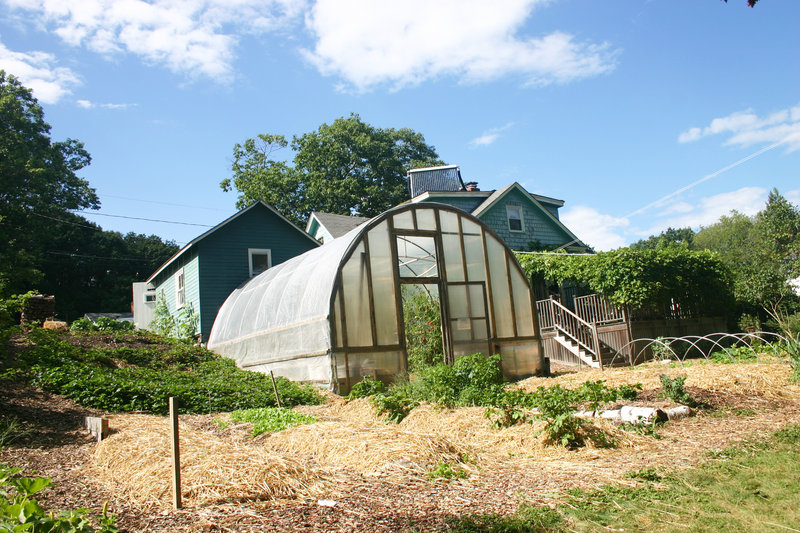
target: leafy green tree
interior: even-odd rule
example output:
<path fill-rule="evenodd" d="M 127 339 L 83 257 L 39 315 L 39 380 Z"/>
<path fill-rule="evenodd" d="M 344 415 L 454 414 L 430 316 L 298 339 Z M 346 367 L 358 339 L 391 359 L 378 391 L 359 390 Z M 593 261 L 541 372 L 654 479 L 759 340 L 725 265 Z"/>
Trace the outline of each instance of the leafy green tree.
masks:
<path fill-rule="evenodd" d="M 639 250 L 663 248 L 669 246 L 679 245 L 686 246 L 691 248 L 694 239 L 695 233 L 690 227 L 682 228 L 674 228 L 670 227 L 658 235 L 649 236 L 649 238 L 640 240 L 630 245 L 630 248 Z"/>
<path fill-rule="evenodd" d="M 99 201 L 95 191 L 75 173 L 90 163 L 90 157 L 79 141 L 68 139 L 62 142 L 53 142 L 50 137 L 50 125 L 45 122 L 43 110 L 29 89 L 20 84 L 17 78 L 0 70 L 0 295 L 23 292 L 41 279 L 43 273 L 37 268 L 42 252 L 40 244 L 42 237 L 50 231 L 51 218 L 61 216 L 69 209 L 98 208 Z"/>
<path fill-rule="evenodd" d="M 781 329 L 789 332 L 788 319 L 789 313 L 798 308 L 798 298 L 789 282 L 800 276 L 800 209 L 792 204 L 775 189 L 770 192 L 765 208 L 752 218 L 733 211 L 730 216 L 722 217 L 718 223 L 702 229 L 696 236 L 693 246 L 717 252 L 730 268 L 733 274 L 735 296 L 741 301 L 759 307 L 776 321 Z"/>
<path fill-rule="evenodd" d="M 291 143 L 282 135 L 262 134 L 234 146 L 233 154 L 232 177 L 223 180 L 220 185 L 225 192 L 234 189 L 239 193 L 237 207 L 241 208 L 257 200 L 262 200 L 274 206 L 289 219 L 302 225 L 313 210 L 340 214 L 372 217 L 408 199 L 406 173 L 409 168 L 442 164 L 434 148 L 425 142 L 423 135 L 410 129 L 378 128 L 363 122 L 356 113 L 346 118 L 340 116 L 330 124 L 322 124 L 317 130 L 293 137 Z M 292 163 L 276 158 L 277 154 L 289 147 L 294 154 Z"/>

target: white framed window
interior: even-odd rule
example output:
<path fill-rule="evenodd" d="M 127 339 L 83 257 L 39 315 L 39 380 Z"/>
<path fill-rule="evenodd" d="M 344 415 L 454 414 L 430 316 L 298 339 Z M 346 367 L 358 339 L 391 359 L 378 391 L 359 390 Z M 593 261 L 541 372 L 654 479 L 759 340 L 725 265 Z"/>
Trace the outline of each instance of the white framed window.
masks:
<path fill-rule="evenodd" d="M 156 293 L 153 289 L 153 291 L 148 291 L 144 292 L 144 303 L 149 304 L 154 304 L 156 301 Z"/>
<path fill-rule="evenodd" d="M 175 294 L 176 308 L 180 309 L 184 307 L 185 303 L 185 279 L 183 267 L 176 272 L 175 277 Z"/>
<path fill-rule="evenodd" d="M 510 231 L 515 232 L 524 232 L 524 223 L 522 211 L 522 206 L 508 205 L 506 207 L 508 222 L 508 226 Z"/>
<path fill-rule="evenodd" d="M 264 249 L 248 248 L 248 255 L 250 278 L 262 272 L 271 267 L 271 253 L 270 249 Z"/>

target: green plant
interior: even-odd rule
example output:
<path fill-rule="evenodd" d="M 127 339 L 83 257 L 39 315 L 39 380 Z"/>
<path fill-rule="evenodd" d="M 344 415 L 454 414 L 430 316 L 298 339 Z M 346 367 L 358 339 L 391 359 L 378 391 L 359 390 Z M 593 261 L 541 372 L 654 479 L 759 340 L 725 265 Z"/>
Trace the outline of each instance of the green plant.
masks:
<path fill-rule="evenodd" d="M 696 406 L 697 402 L 685 391 L 684 386 L 686 378 L 685 376 L 678 376 L 671 378 L 665 374 L 661 374 L 659 377 L 662 384 L 663 392 L 664 396 L 679 404 L 683 404 L 692 407 Z"/>
<path fill-rule="evenodd" d="M 19 315 L 22 309 L 32 295 L 38 294 L 36 290 L 32 290 L 25 293 L 12 295 L 7 298 L 0 298 L 0 329 L 4 329 L 19 323 Z"/>
<path fill-rule="evenodd" d="M 164 340 L 149 334 L 135 334 L 116 338 L 117 347 L 85 349 L 70 343 L 67 339 L 76 340 L 81 334 L 70 335 L 38 328 L 27 333 L 31 345 L 19 353 L 15 364 L 24 377 L 48 391 L 66 396 L 85 406 L 111 411 L 142 411 L 160 414 L 168 413 L 168 397 L 173 396 L 179 398 L 182 411 L 188 413 L 211 413 L 276 405 L 270 377 L 264 374 L 239 370 L 234 361 L 219 356 L 200 347 L 173 340 Z M 322 402 L 321 396 L 310 386 L 300 386 L 282 377 L 277 377 L 276 384 L 283 404 L 287 406 Z M 153 341 L 153 348 L 133 348 L 124 341 L 129 338 L 141 344 L 141 340 Z"/>
<path fill-rule="evenodd" d="M 376 395 L 377 394 L 385 392 L 385 386 L 383 382 L 373 379 L 368 376 L 364 376 L 361 381 L 352 386 L 350 393 L 347 395 L 347 399 L 351 399 L 362 398 Z"/>
<path fill-rule="evenodd" d="M 744 345 L 728 347 L 726 350 L 719 350 L 712 352 L 709 356 L 709 360 L 716 363 L 737 363 L 758 362 L 758 357 L 756 352 L 752 347 Z"/>
<path fill-rule="evenodd" d="M 371 402 L 376 408 L 378 414 L 386 415 L 385 420 L 397 423 L 402 421 L 413 409 L 419 405 L 419 402 L 405 395 L 402 390 L 395 390 L 386 394 L 380 393 L 372 397 Z"/>
<path fill-rule="evenodd" d="M 658 361 L 665 361 L 676 358 L 676 356 L 669 340 L 659 336 L 650 344 L 650 348 L 653 360 Z"/>
<path fill-rule="evenodd" d="M 409 370 L 413 373 L 443 362 L 444 352 L 441 328 L 441 315 L 439 295 L 423 285 L 402 285 L 403 314 L 405 329 L 405 338 L 408 357 Z"/>
<path fill-rule="evenodd" d="M 23 437 L 31 433 L 31 430 L 25 429 L 17 419 L 12 417 L 0 417 L 0 450 L 10 444 L 14 441 Z"/>
<path fill-rule="evenodd" d="M 786 353 L 793 371 L 792 381 L 800 381 L 800 332 L 796 339 L 789 339 L 785 348 Z"/>
<path fill-rule="evenodd" d="M 264 433 L 274 433 L 290 427 L 306 424 L 310 424 L 318 421 L 315 417 L 297 412 L 287 408 L 277 407 L 259 408 L 233 411 L 231 414 L 231 421 L 236 422 L 245 422 L 253 424 L 252 435 L 254 437 Z"/>
<path fill-rule="evenodd" d="M 93 532 L 108 533 L 116 533 L 120 530 L 115 526 L 116 519 L 114 515 L 108 513 L 105 505 L 100 517 L 93 517 L 87 509 L 68 510 L 55 514 L 46 511 L 33 496 L 52 484 L 49 478 L 36 477 L 34 478 L 17 476 L 21 470 L 0 464 L 0 531 L 41 533 L 89 533 Z M 92 525 L 93 520 L 99 523 L 97 529 Z"/>
<path fill-rule="evenodd" d="M 162 336 L 188 341 L 194 340 L 199 323 L 199 315 L 195 313 L 192 304 L 188 303 L 175 314 L 171 313 L 165 298 L 162 294 L 157 296 L 154 311 L 153 319 L 147 328 Z"/>
<path fill-rule="evenodd" d="M 99 317 L 95 323 L 88 318 L 82 317 L 72 322 L 70 326 L 70 331 L 83 333 L 99 331 L 102 332 L 131 332 L 135 329 L 133 323 L 128 321 L 122 321 L 107 317 Z"/>
<path fill-rule="evenodd" d="M 454 467 L 450 464 L 445 462 L 441 462 L 428 474 L 431 479 L 437 479 L 437 478 L 449 480 L 458 479 L 465 479 L 470 476 L 467 472 L 458 466 Z"/>
<path fill-rule="evenodd" d="M 761 328 L 759 317 L 756 315 L 744 313 L 742 314 L 737 322 L 739 329 L 744 332 L 752 332 L 757 331 Z"/>
<path fill-rule="evenodd" d="M 574 448 L 583 445 L 584 439 L 581 430 L 585 422 L 575 416 L 575 409 L 578 402 L 577 394 L 573 390 L 566 389 L 557 384 L 548 388 L 541 387 L 537 390 L 535 404 L 540 412 L 533 417 L 546 423 L 542 431 L 547 435 L 547 440 L 552 443 L 557 443 L 569 448 Z"/>
<path fill-rule="evenodd" d="M 567 528 L 563 518 L 559 512 L 544 506 L 534 506 L 524 502 L 517 512 L 511 515 L 489 514 L 470 515 L 462 517 L 456 517 L 447 521 L 447 531 L 452 531 L 458 533 L 477 533 L 481 532 L 500 533 L 557 533 L 571 530 Z"/>
<path fill-rule="evenodd" d="M 652 467 L 648 467 L 626 473 L 626 477 L 633 479 L 637 479 L 654 482 L 661 481 L 663 478 L 659 473 L 657 468 Z"/>

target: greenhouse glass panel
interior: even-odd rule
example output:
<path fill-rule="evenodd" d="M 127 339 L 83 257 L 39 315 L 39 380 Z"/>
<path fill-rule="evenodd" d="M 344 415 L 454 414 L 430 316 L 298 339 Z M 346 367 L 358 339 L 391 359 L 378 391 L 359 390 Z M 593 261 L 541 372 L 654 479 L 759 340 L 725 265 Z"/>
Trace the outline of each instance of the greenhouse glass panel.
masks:
<path fill-rule="evenodd" d="M 415 229 L 414 227 L 413 216 L 411 211 L 405 211 L 400 213 L 399 213 L 393 217 L 393 224 L 395 229 L 404 229 L 411 230 Z"/>
<path fill-rule="evenodd" d="M 400 277 L 405 278 L 410 278 L 429 277 L 433 278 L 438 277 L 438 265 L 436 252 L 435 241 L 433 237 L 410 235 L 397 235 L 396 240 L 397 244 L 398 264 Z"/>
<path fill-rule="evenodd" d="M 502 338 L 514 337 L 514 325 L 508 283 L 508 272 L 506 266 L 507 257 L 505 252 L 505 248 L 496 238 L 487 238 L 487 247 L 491 280 L 492 302 L 494 313 L 496 336 Z"/>
<path fill-rule="evenodd" d="M 481 227 L 475 222 L 465 217 L 461 217 L 462 230 L 463 234 L 476 235 L 481 235 L 482 233 Z"/>
<path fill-rule="evenodd" d="M 393 382 L 398 374 L 402 373 L 404 369 L 402 351 L 392 351 L 390 352 L 358 353 L 348 353 L 347 359 L 349 366 L 349 374 L 351 386 L 360 381 L 366 376 L 388 383 Z"/>
<path fill-rule="evenodd" d="M 377 341 L 378 345 L 399 345 L 400 339 L 397 324 L 397 317 L 396 296 L 393 264 L 388 227 L 388 223 L 384 221 L 368 232 L 368 238 L 373 288 L 373 302 L 375 317 Z"/>
<path fill-rule="evenodd" d="M 340 310 L 341 308 L 341 302 L 340 293 L 338 291 L 334 300 L 333 311 L 331 314 L 331 320 L 335 326 L 336 347 L 343 347 L 344 345 L 342 322 L 342 318 Z"/>
<path fill-rule="evenodd" d="M 434 210 L 416 210 L 417 218 L 417 229 L 421 230 L 434 231 L 437 229 L 435 214 Z"/>
<path fill-rule="evenodd" d="M 366 259 L 363 243 L 360 243 L 348 261 L 342 269 L 342 283 L 341 292 L 344 298 L 345 310 L 344 320 L 346 324 L 347 340 L 347 346 L 373 346 L 372 339 L 369 294 L 369 288 L 367 276 Z"/>
<path fill-rule="evenodd" d="M 440 211 L 439 214 L 441 226 L 441 230 L 443 234 L 452 233 L 457 234 L 460 232 L 458 223 L 459 215 L 455 213 L 451 212 L 444 211 Z"/>
<path fill-rule="evenodd" d="M 505 380 L 513 380 L 533 375 L 541 371 L 542 365 L 542 358 L 541 345 L 538 339 L 521 342 L 500 342 L 498 352 L 502 354 L 501 363 Z"/>
<path fill-rule="evenodd" d="M 515 265 L 510 265 L 510 275 L 512 283 L 513 298 L 517 328 L 517 336 L 534 336 L 535 332 L 530 289 L 527 281 L 517 269 Z"/>
<path fill-rule="evenodd" d="M 464 272 L 461 249 L 461 239 L 459 235 L 442 234 L 442 244 L 445 267 L 445 271 L 447 276 L 448 281 L 465 281 L 465 277 Z"/>
<path fill-rule="evenodd" d="M 486 281 L 486 267 L 483 246 L 483 238 L 479 235 L 464 235 L 464 249 L 466 257 L 467 269 L 467 277 L 468 281 Z"/>

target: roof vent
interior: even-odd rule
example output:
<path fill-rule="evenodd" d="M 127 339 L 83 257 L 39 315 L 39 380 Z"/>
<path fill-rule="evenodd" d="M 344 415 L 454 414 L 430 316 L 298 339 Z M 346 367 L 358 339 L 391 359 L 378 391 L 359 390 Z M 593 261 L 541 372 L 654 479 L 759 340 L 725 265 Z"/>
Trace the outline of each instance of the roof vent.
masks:
<path fill-rule="evenodd" d="M 478 185 L 476 181 L 471 181 L 466 183 L 465 184 L 464 186 L 466 191 L 470 192 L 475 191 L 480 191 L 480 190 L 477 185 Z"/>

